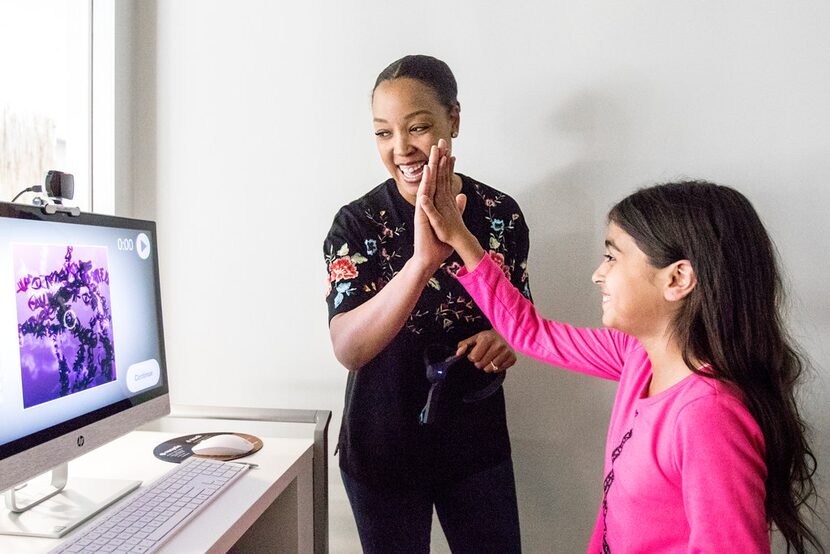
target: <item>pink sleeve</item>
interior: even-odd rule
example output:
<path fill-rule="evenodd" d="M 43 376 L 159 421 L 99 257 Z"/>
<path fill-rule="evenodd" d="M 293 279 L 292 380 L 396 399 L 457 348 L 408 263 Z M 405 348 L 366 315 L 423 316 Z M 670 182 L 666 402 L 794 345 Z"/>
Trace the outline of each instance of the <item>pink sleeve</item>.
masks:
<path fill-rule="evenodd" d="M 766 472 L 763 435 L 754 419 L 737 399 L 722 395 L 698 398 L 682 409 L 676 423 L 676 441 L 675 461 L 681 474 L 683 502 L 690 528 L 689 553 L 732 552 L 737 548 L 744 553 L 770 553 L 770 537 L 765 515 L 765 484 Z"/>
<path fill-rule="evenodd" d="M 515 288 L 489 256 L 485 256 L 471 273 L 462 268 L 458 274 L 459 280 L 494 327 L 513 348 L 527 355 L 556 366 L 608 379 L 619 380 L 626 353 L 636 341 L 627 335 L 612 330 L 579 328 L 541 318 L 532 303 Z"/>

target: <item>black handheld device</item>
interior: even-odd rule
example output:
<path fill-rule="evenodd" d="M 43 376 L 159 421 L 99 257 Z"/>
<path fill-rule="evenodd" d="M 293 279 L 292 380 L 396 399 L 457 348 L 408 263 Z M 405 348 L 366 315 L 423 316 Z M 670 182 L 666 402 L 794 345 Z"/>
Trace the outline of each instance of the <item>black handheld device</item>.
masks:
<path fill-rule="evenodd" d="M 419 416 L 419 420 L 422 425 L 431 424 L 435 421 L 436 416 L 446 384 L 446 380 L 450 367 L 467 355 L 466 351 L 459 354 L 443 345 L 429 345 L 424 352 L 424 361 L 426 368 L 426 376 L 431 385 L 426 403 Z M 461 399 L 466 403 L 472 403 L 486 399 L 502 386 L 507 373 L 503 371 L 494 375 L 492 380 L 483 388 L 465 393 Z"/>

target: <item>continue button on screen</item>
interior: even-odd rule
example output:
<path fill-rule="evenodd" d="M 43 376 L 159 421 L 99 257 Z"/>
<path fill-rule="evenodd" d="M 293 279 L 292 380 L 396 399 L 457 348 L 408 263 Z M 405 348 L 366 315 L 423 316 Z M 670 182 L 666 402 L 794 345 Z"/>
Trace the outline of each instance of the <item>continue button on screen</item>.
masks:
<path fill-rule="evenodd" d="M 159 382 L 160 376 L 160 368 L 158 362 L 154 359 L 150 359 L 131 365 L 127 371 L 127 387 L 130 392 L 136 393 L 153 386 Z"/>

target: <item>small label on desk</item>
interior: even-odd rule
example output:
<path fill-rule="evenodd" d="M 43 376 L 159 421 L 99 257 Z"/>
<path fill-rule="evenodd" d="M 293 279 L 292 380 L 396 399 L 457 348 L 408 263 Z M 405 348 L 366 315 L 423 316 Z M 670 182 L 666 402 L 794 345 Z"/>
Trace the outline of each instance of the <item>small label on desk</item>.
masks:
<path fill-rule="evenodd" d="M 158 459 L 173 463 L 180 463 L 186 459 L 195 455 L 191 449 L 203 440 L 216 435 L 225 434 L 234 434 L 242 437 L 251 442 L 255 446 L 252 450 L 244 454 L 235 456 L 209 456 L 205 455 L 201 456 L 196 455 L 198 457 L 227 461 L 237 459 L 254 453 L 262 448 L 262 440 L 255 436 L 243 433 L 221 432 L 210 432 L 183 436 L 168 440 L 160 444 L 154 448 L 153 453 Z"/>

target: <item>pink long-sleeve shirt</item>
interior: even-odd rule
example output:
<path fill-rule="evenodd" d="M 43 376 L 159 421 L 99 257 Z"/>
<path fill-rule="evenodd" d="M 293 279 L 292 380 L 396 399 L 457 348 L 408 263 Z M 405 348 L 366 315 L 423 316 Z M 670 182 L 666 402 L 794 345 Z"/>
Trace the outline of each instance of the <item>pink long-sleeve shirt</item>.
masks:
<path fill-rule="evenodd" d="M 740 392 L 726 384 L 693 374 L 661 393 L 648 397 L 648 390 L 652 372 L 647 354 L 637 339 L 613 329 L 583 329 L 543 319 L 528 300 L 516 290 L 487 255 L 471 273 L 461 269 L 458 278 L 493 325 L 516 350 L 550 364 L 619 382 L 607 435 L 604 465 L 603 498 L 587 552 L 603 552 L 605 544 L 611 553 L 679 553 L 770 552 L 770 538 L 765 516 L 765 483 L 764 440 L 760 428 L 743 403 Z"/>

